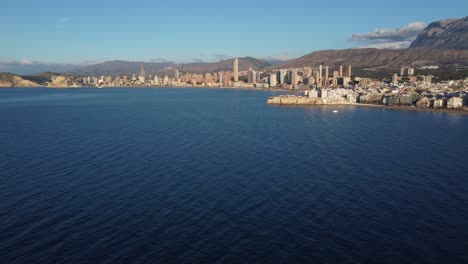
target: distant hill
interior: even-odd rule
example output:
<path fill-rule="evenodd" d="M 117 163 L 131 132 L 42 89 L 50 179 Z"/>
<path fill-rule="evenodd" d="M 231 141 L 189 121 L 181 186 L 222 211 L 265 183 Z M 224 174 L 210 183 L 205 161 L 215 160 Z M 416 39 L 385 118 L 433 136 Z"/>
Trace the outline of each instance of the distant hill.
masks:
<path fill-rule="evenodd" d="M 141 62 L 119 61 L 120 60 L 106 62 L 82 67 L 69 72 L 74 75 L 89 76 L 114 76 L 118 74 L 125 75 L 139 74 L 141 66 L 143 66 L 146 74 L 149 75 L 161 74 L 162 73 L 172 75 L 174 70 L 177 69 L 181 72 L 202 73 L 224 71 L 231 70 L 232 72 L 234 59 L 230 59 L 218 62 L 200 63 L 177 64 L 173 62 Z M 257 69 L 261 69 L 271 66 L 268 62 L 249 57 L 239 58 L 239 71 L 247 70 L 250 68 Z"/>
<path fill-rule="evenodd" d="M 224 60 L 224 61 L 208 63 L 197 63 L 183 64 L 179 65 L 179 70 L 183 72 L 206 73 L 208 72 L 231 71 L 233 70 L 233 63 L 234 59 Z M 250 68 L 255 69 L 262 69 L 271 66 L 271 64 L 265 61 L 257 59 L 250 57 L 245 57 L 243 58 L 239 58 L 239 71 L 246 71 Z"/>
<path fill-rule="evenodd" d="M 423 60 L 425 65 L 430 64 L 441 66 L 453 66 L 468 65 L 468 50 L 439 50 L 435 51 L 430 49 L 383 49 L 368 48 L 364 49 L 332 50 L 319 51 L 309 54 L 297 59 L 291 60 L 284 64 L 276 65 L 275 68 L 295 68 L 307 66 L 316 66 L 321 64 L 335 67 L 341 64 L 346 65 L 350 65 L 375 69 L 385 69 L 413 65 L 417 65 Z"/>
<path fill-rule="evenodd" d="M 74 75 L 87 76 L 106 76 L 125 75 L 130 76 L 133 74 L 139 74 L 141 66 L 143 66 L 147 75 L 153 75 L 165 69 L 170 68 L 175 68 L 177 64 L 170 62 L 136 62 L 116 60 L 114 61 L 110 61 L 98 64 L 85 66 L 68 72 Z"/>
<path fill-rule="evenodd" d="M 38 84 L 45 85 L 46 83 L 51 82 L 53 77 L 56 77 L 61 75 L 62 74 L 51 72 L 44 72 L 37 75 L 23 75 L 21 76 L 23 79 L 31 81 Z"/>
<path fill-rule="evenodd" d="M 0 68 L 2 72 L 10 72 L 15 74 L 24 75 L 37 75 L 43 72 L 66 72 L 81 67 L 80 65 L 66 64 L 57 64 L 37 63 L 35 62 L 31 64 L 23 64 L 16 62 L 0 62 Z"/>
<path fill-rule="evenodd" d="M 417 39 L 411 44 L 410 48 L 420 48 L 443 49 L 468 50 L 468 17 L 461 19 L 449 19 L 432 23 L 418 35 Z"/>
<path fill-rule="evenodd" d="M 9 73 L 0 73 L 0 87 L 35 87 L 40 85 L 36 83 L 28 80 L 26 80 L 19 76 L 15 74 Z"/>

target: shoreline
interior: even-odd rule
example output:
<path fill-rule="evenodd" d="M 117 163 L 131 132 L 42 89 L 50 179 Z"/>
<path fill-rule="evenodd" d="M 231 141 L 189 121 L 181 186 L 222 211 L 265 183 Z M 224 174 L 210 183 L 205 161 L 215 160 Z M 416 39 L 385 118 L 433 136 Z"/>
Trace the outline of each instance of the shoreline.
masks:
<path fill-rule="evenodd" d="M 282 106 L 305 107 L 321 107 L 325 106 L 330 107 L 354 107 L 375 108 L 386 109 L 400 111 L 428 112 L 439 113 L 446 113 L 457 114 L 468 115 L 468 111 L 461 109 L 437 108 L 421 108 L 409 106 L 390 106 L 386 105 L 368 104 L 358 104 L 360 103 L 353 104 L 310 104 L 309 105 L 303 104 L 268 104 L 274 106 Z"/>
<path fill-rule="evenodd" d="M 241 90 L 264 91 L 287 92 L 291 91 L 286 89 L 272 88 L 263 88 L 231 87 L 201 87 L 179 86 L 117 86 L 102 86 L 101 88 L 95 87 L 73 87 L 69 86 L 65 87 L 38 86 L 22 87 L 10 86 L 8 87 L 0 86 L 0 90 L 3 89 L 61 89 L 188 89 L 186 88 L 193 89 L 222 89 Z"/>

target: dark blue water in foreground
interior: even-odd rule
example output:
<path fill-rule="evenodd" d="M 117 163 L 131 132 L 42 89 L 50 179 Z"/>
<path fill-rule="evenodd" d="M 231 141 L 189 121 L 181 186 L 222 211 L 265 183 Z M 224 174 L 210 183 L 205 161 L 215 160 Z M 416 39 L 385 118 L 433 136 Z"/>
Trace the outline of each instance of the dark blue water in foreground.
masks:
<path fill-rule="evenodd" d="M 0 91 L 0 263 L 362 263 L 468 263 L 468 160 L 467 155 L 468 115 L 345 107 L 338 108 L 339 114 L 333 114 L 334 107 L 288 107 L 268 106 L 265 99 L 273 93 L 256 91 L 201 89 L 83 89 L 78 90 L 10 89 Z"/>

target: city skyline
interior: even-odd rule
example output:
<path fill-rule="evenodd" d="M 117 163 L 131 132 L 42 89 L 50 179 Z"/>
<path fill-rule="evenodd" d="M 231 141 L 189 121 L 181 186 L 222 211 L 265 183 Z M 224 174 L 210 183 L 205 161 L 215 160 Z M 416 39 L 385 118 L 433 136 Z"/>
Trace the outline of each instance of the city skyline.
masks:
<path fill-rule="evenodd" d="M 314 51 L 326 49 L 341 49 L 361 47 L 403 48 L 427 23 L 453 17 L 463 17 L 468 4 L 449 1 L 442 5 L 432 1 L 422 3 L 397 1 L 389 5 L 376 4 L 369 1 L 340 1 L 335 5 L 297 1 L 287 6 L 275 1 L 249 3 L 243 0 L 236 2 L 235 6 L 223 7 L 212 1 L 168 3 L 155 3 L 145 0 L 139 1 L 139 5 L 132 5 L 124 1 L 103 1 L 99 2 L 81 1 L 79 5 L 48 0 L 43 2 L 23 1 L 8 1 L 2 5 L 6 12 L 0 19 L 0 26 L 3 35 L 8 41 L 0 43 L 1 54 L 0 62 L 24 64 L 48 63 L 67 64 L 91 64 L 116 59 L 136 61 L 210 62 L 231 58 L 249 56 L 262 59 L 283 60 L 295 58 Z M 263 41 L 266 45 L 257 45 Z"/>

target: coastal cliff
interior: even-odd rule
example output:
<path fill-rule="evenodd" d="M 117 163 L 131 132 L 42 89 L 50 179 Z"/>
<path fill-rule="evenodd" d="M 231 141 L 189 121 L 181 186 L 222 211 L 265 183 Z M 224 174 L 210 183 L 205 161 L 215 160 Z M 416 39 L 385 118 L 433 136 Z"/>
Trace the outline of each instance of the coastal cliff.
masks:
<path fill-rule="evenodd" d="M 56 76 L 51 83 L 49 83 L 48 87 L 55 88 L 65 88 L 69 87 L 69 83 L 67 77 L 60 75 L 61 76 Z"/>
<path fill-rule="evenodd" d="M 0 87 L 36 87 L 40 86 L 40 85 L 31 81 L 23 79 L 23 78 L 17 75 L 9 73 L 0 73 Z"/>

